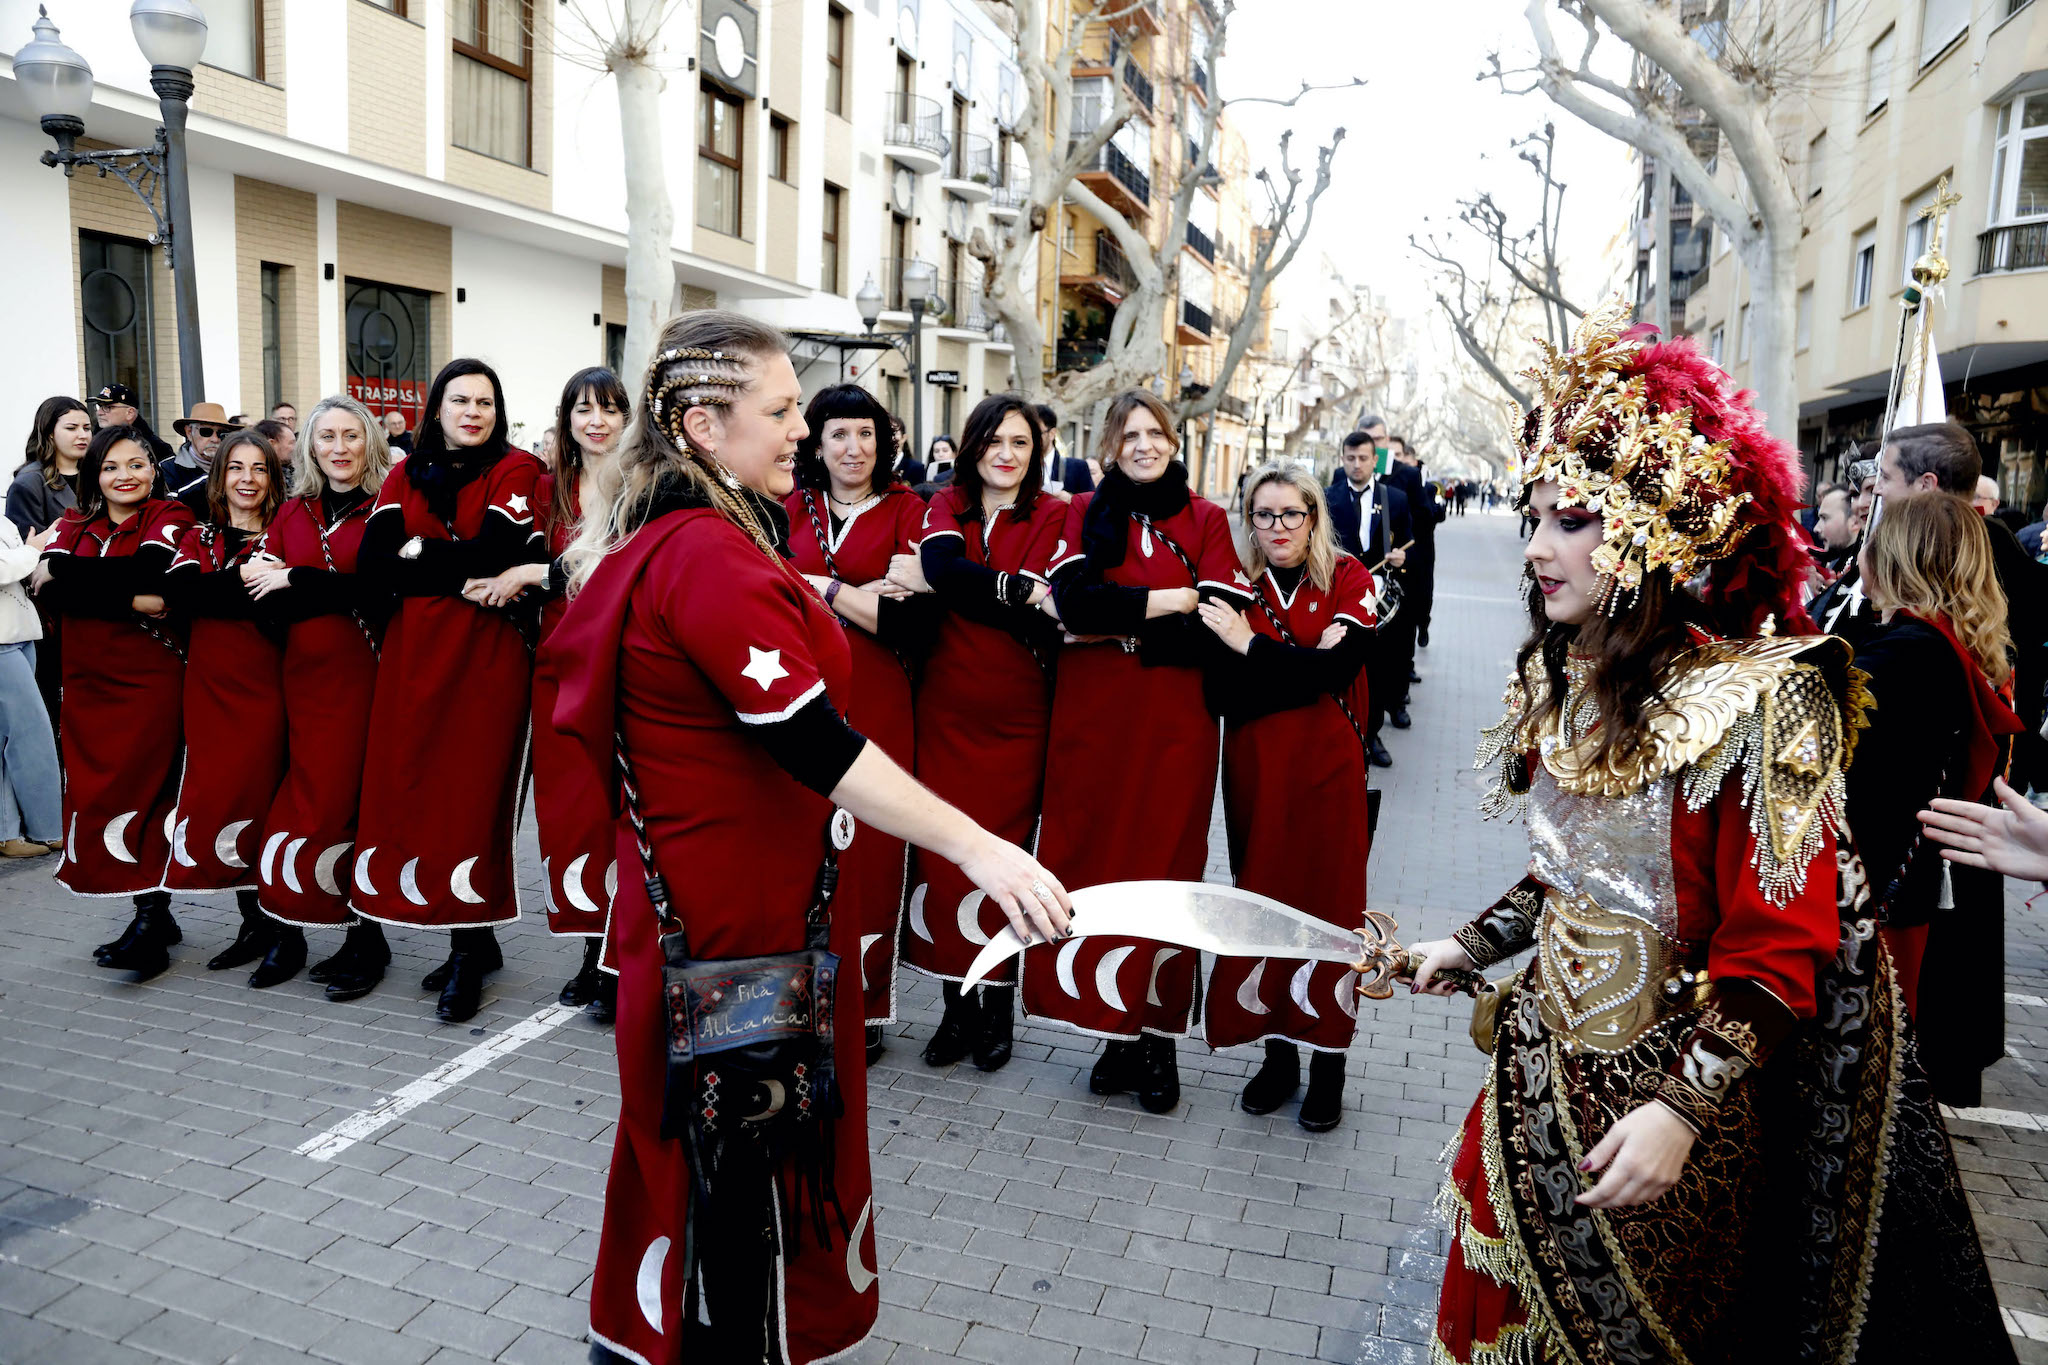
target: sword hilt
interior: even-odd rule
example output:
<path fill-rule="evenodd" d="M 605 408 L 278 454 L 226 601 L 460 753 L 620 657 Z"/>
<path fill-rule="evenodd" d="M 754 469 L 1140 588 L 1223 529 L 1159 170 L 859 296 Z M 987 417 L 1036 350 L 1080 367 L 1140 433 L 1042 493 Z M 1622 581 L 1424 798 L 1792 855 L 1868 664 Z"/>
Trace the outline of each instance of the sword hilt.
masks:
<path fill-rule="evenodd" d="M 1442 966 L 1433 975 L 1432 981 L 1446 981 L 1458 991 L 1476 997 L 1494 993 L 1495 987 L 1482 973 L 1469 969 Z M 1393 952 L 1393 978 L 1397 980 L 1413 981 L 1423 965 L 1423 959 L 1406 948 Z"/>

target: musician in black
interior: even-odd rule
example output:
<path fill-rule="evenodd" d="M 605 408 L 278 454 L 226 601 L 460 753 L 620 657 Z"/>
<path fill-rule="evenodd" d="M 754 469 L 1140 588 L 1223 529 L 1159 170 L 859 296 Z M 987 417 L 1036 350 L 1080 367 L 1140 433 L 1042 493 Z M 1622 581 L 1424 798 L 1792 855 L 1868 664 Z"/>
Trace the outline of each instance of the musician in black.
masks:
<path fill-rule="evenodd" d="M 1376 474 L 1377 454 L 1373 437 L 1363 429 L 1348 434 L 1343 441 L 1343 467 L 1326 492 L 1333 527 L 1340 546 L 1364 563 L 1378 577 L 1405 564 L 1412 531 L 1409 503 L 1404 490 Z M 1381 738 L 1382 726 L 1394 708 L 1388 703 L 1405 697 L 1408 660 L 1398 649 L 1394 633 L 1384 628 L 1376 637 L 1367 665 L 1371 714 L 1368 723 L 1368 753 L 1374 766 L 1389 767 L 1393 761 Z M 1408 718 L 1402 707 L 1395 728 L 1407 728 Z"/>

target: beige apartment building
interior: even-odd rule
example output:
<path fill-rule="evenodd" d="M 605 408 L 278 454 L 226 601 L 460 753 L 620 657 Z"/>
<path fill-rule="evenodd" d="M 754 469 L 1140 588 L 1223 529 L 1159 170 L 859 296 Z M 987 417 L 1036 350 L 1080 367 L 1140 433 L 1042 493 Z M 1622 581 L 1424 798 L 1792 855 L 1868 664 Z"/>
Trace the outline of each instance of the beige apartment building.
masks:
<path fill-rule="evenodd" d="M 1805 205 L 1796 336 L 1800 443 L 1819 478 L 1836 477 L 1854 443 L 1877 436 L 1898 335 L 1900 299 L 1912 263 L 1927 247 L 1928 222 L 1920 216 L 1944 176 L 1960 201 L 1947 219 L 1946 254 L 1953 272 L 1930 308 L 1950 413 L 1974 432 L 2008 502 L 2038 511 L 2048 491 L 2048 99 L 2048 7 L 2030 0 L 1818 0 L 1792 9 L 1789 21 L 1811 26 L 1814 71 L 1792 82 L 1781 102 L 1783 137 Z M 1703 271 L 1692 277 L 1686 326 L 1739 381 L 1748 379 L 1750 283 L 1721 233 L 1714 236 Z"/>

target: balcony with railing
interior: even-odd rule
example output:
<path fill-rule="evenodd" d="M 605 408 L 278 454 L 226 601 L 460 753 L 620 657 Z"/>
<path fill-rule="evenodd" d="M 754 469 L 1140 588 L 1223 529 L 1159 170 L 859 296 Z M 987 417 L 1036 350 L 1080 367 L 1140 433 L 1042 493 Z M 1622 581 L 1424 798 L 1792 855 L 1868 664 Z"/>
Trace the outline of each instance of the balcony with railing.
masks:
<path fill-rule="evenodd" d="M 903 283 L 903 268 L 911 262 L 902 258 L 883 258 L 881 262 L 882 274 L 880 285 L 884 297 L 883 312 L 905 314 L 911 313 L 910 302 Z M 939 312 L 946 301 L 941 291 L 942 281 L 935 281 L 931 288 L 931 294 L 924 302 L 925 312 L 932 313 Z"/>
<path fill-rule="evenodd" d="M 1184 298 L 1181 302 L 1180 318 L 1176 329 L 1177 337 L 1184 345 L 1206 345 L 1210 343 L 1214 324 L 1211 312 Z"/>
<path fill-rule="evenodd" d="M 987 202 L 992 196 L 997 177 L 994 144 L 987 136 L 970 133 L 956 139 L 941 184 L 946 193 L 969 203 Z"/>
<path fill-rule="evenodd" d="M 1191 63 L 1190 85 L 1205 103 L 1210 95 L 1210 80 L 1208 68 L 1204 62 L 1198 60 Z"/>
<path fill-rule="evenodd" d="M 1186 224 L 1186 245 L 1206 261 L 1214 264 L 1217 252 L 1215 243 L 1211 237 L 1191 221 Z"/>
<path fill-rule="evenodd" d="M 1979 253 L 1976 273 L 1980 275 L 2048 267 L 2048 220 L 2000 225 L 1978 236 Z"/>
<path fill-rule="evenodd" d="M 1108 0 L 1103 7 L 1103 17 L 1111 26 L 1128 35 L 1156 37 L 1165 32 L 1165 24 L 1159 0 Z"/>
<path fill-rule="evenodd" d="M 1114 208 L 1128 215 L 1148 216 L 1150 209 L 1151 187 L 1149 176 L 1115 145 L 1106 143 L 1081 169 L 1078 178 Z M 1092 132 L 1095 124 L 1082 125 L 1077 119 L 1069 145 L 1069 151 Z"/>
<path fill-rule="evenodd" d="M 941 329 L 972 331 L 985 334 L 990 330 L 993 319 L 987 308 L 983 291 L 979 283 L 967 280 L 954 280 L 941 277 L 934 285 L 934 293 L 939 305 L 935 310 Z"/>
<path fill-rule="evenodd" d="M 944 166 L 952 147 L 944 129 L 943 111 L 937 101 L 905 92 L 892 92 L 885 98 L 885 125 L 883 139 L 886 155 L 920 175 L 936 172 Z"/>
<path fill-rule="evenodd" d="M 1135 55 L 1127 55 L 1122 65 L 1121 76 L 1124 84 L 1128 88 L 1139 107 L 1149 114 L 1155 110 L 1155 91 L 1153 82 L 1140 68 Z"/>
<path fill-rule="evenodd" d="M 1073 260 L 1063 264 L 1060 285 L 1093 294 L 1114 307 L 1138 287 L 1136 275 L 1126 256 L 1108 231 L 1098 229 L 1092 240 L 1092 257 Z"/>
<path fill-rule="evenodd" d="M 1062 337 L 1057 343 L 1055 358 L 1057 371 L 1065 371 L 1090 369 L 1104 362 L 1106 356 L 1107 338 Z"/>

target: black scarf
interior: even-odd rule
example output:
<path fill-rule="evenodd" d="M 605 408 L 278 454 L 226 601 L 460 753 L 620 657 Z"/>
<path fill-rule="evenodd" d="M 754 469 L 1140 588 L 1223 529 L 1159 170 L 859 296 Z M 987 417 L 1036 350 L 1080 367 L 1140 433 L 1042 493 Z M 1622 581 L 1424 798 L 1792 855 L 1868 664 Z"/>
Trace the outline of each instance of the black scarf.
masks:
<path fill-rule="evenodd" d="M 1158 479 L 1142 484 L 1132 482 L 1119 466 L 1108 470 L 1091 498 L 1085 514 L 1082 535 L 1083 549 L 1092 567 L 1102 571 L 1123 563 L 1129 545 L 1129 528 L 1133 518 L 1141 515 L 1156 523 L 1179 513 L 1191 503 L 1186 464 L 1173 460 Z"/>
<path fill-rule="evenodd" d="M 417 453 L 407 458 L 405 465 L 408 479 L 423 495 L 431 512 L 444 523 L 452 524 L 456 515 L 456 503 L 461 490 L 490 471 L 507 451 L 502 451 L 496 456 L 488 455 L 486 446 L 471 458 L 458 461 L 449 457 L 450 451 L 432 455 Z"/>
<path fill-rule="evenodd" d="M 637 519 L 638 524 L 645 524 L 674 511 L 710 507 L 714 505 L 707 491 L 695 481 L 667 476 L 657 478 L 643 504 L 643 515 Z M 771 538 L 777 551 L 785 557 L 789 556 L 790 520 L 786 509 L 780 502 L 741 484 L 734 491 Z"/>

